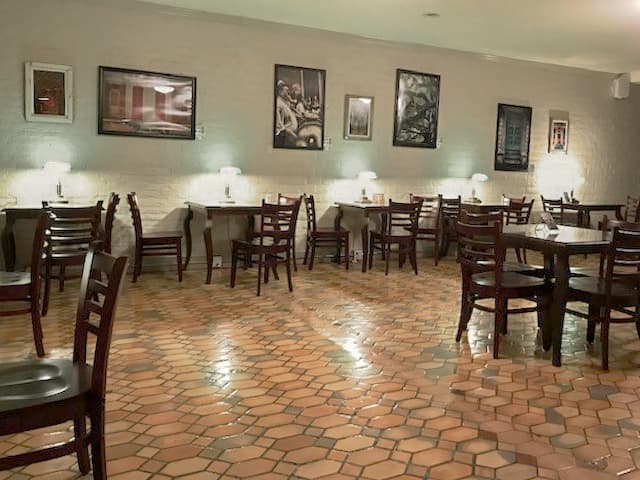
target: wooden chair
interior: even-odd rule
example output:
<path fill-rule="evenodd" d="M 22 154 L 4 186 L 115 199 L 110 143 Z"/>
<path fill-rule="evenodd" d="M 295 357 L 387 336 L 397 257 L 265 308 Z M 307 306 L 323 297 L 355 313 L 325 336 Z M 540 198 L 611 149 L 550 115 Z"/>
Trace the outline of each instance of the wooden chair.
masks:
<path fill-rule="evenodd" d="M 305 206 L 307 221 L 306 245 L 303 264 L 308 264 L 308 269 L 312 271 L 315 258 L 316 247 L 336 246 L 338 252 L 337 256 L 339 261 L 341 256 L 340 252 L 344 249 L 345 270 L 349 270 L 349 236 L 350 232 L 337 224 L 332 228 L 321 228 L 317 226 L 317 219 L 315 207 L 315 200 L 313 195 L 308 196 L 304 195 L 303 199 Z"/>
<path fill-rule="evenodd" d="M 533 205 L 534 203 L 534 199 L 527 203 L 524 196 L 522 200 L 518 199 L 509 199 L 509 204 L 506 213 L 506 225 L 525 225 L 529 223 Z M 527 263 L 526 249 L 522 249 L 516 248 L 515 251 L 517 259 L 519 263 Z"/>
<path fill-rule="evenodd" d="M 441 206 L 443 227 L 443 237 L 442 256 L 446 256 L 448 253 L 450 242 L 457 239 L 457 234 L 455 230 L 455 221 L 459 219 L 462 208 L 462 202 L 460 194 L 459 196 L 451 198 L 442 198 L 442 202 Z"/>
<path fill-rule="evenodd" d="M 257 244 L 242 240 L 232 240 L 232 260 L 230 286 L 234 289 L 236 277 L 238 260 L 242 260 L 247 264 L 252 263 L 252 257 L 258 255 L 258 261 L 257 297 L 261 292 L 261 285 L 264 266 L 264 284 L 268 283 L 270 268 L 274 273 L 274 277 L 278 279 L 276 267 L 280 263 L 284 263 L 286 267 L 289 291 L 293 291 L 293 287 L 291 275 L 291 244 L 294 240 L 295 223 L 297 216 L 296 212 L 299 208 L 299 204 L 292 205 L 268 204 L 263 199 L 260 217 L 260 230 Z"/>
<path fill-rule="evenodd" d="M 86 475 L 90 469 L 88 446 L 91 445 L 91 459 L 94 480 L 107 479 L 105 455 L 105 396 L 108 359 L 117 300 L 122 278 L 126 267 L 127 257 L 115 258 L 107 254 L 96 252 L 92 246 L 86 256 L 82 276 L 76 321 L 73 359 L 42 359 L 3 364 L 0 369 L 0 435 L 9 435 L 74 421 L 74 438 L 69 442 L 42 449 L 0 458 L 0 470 L 6 470 L 76 453 L 81 474 Z M 95 334 L 96 339 L 92 365 L 87 364 L 88 333 Z M 91 422 L 91 430 L 87 435 L 86 422 L 88 416 Z M 95 280 L 105 275 L 106 281 Z"/>
<path fill-rule="evenodd" d="M 378 232 L 370 231 L 369 264 L 368 266 L 371 270 L 375 250 L 381 251 L 385 260 L 385 275 L 388 275 L 390 258 L 393 244 L 398 246 L 393 251 L 399 255 L 399 266 L 403 265 L 404 259 L 408 256 L 416 276 L 418 273 L 416 247 L 416 241 L 419 215 L 422 207 L 422 202 L 406 203 L 394 202 L 389 199 L 389 207 L 383 216 L 382 229 Z"/>
<path fill-rule="evenodd" d="M 293 234 L 294 238 L 292 242 L 292 258 L 294 270 L 296 272 L 298 271 L 297 266 L 295 241 L 296 235 L 297 219 L 299 214 L 300 206 L 302 202 L 302 196 L 288 196 L 278 193 L 278 204 L 285 205 L 298 205 L 298 209 L 295 213 L 296 218 L 296 222 L 294 225 L 294 229 Z"/>
<path fill-rule="evenodd" d="M 572 310 L 567 310 L 572 314 L 588 318 L 587 341 L 591 344 L 595 338 L 596 323 L 601 323 L 601 331 L 600 338 L 601 342 L 602 368 L 608 371 L 609 327 L 611 323 L 635 323 L 638 336 L 640 337 L 640 223 L 633 223 L 621 221 L 611 221 L 609 225 L 613 229 L 612 236 L 612 241 L 606 252 L 606 268 L 598 277 L 584 276 L 569 278 L 569 301 L 582 302 L 588 304 L 588 315 Z M 612 311 L 623 313 L 623 317 L 611 317 Z"/>
<path fill-rule="evenodd" d="M 30 272 L 0 272 L 0 302 L 8 302 L 22 304 L 20 309 L 17 305 L 10 310 L 0 310 L 0 317 L 22 314 L 31 314 L 33 332 L 37 355 L 42 358 L 45 354 L 40 312 L 40 296 L 42 271 L 48 248 L 46 237 L 51 221 L 51 215 L 43 211 L 38 220 L 33 241 Z"/>
<path fill-rule="evenodd" d="M 635 197 L 627 196 L 625 211 L 623 217 L 624 221 L 629 222 L 633 222 L 637 223 L 640 222 L 640 199 Z"/>
<path fill-rule="evenodd" d="M 458 235 L 462 280 L 461 310 L 456 342 L 461 341 L 462 333 L 466 330 L 474 308 L 482 311 L 493 312 L 495 316 L 494 325 L 494 343 L 493 356 L 498 359 L 500 334 L 506 334 L 508 314 L 538 311 L 538 324 L 541 328 L 544 310 L 548 307 L 548 290 L 545 280 L 515 272 L 505 271 L 504 267 L 506 251 L 500 240 L 502 222 L 497 222 L 486 225 L 474 225 L 457 221 L 455 226 Z M 522 298 L 536 301 L 536 307 L 529 307 L 508 309 L 508 300 Z M 475 302 L 484 299 L 494 299 L 494 307 L 487 307 Z"/>
<path fill-rule="evenodd" d="M 48 313 L 51 285 L 51 279 L 59 279 L 59 291 L 63 293 L 65 280 L 72 277 L 66 277 L 66 268 L 83 265 L 85 256 L 91 243 L 99 239 L 101 230 L 101 223 L 102 201 L 98 201 L 95 207 L 47 207 L 46 211 L 52 214 L 52 220 L 50 225 L 49 248 L 45 263 L 44 280 L 45 284 L 43 298 L 42 313 L 43 317 Z M 57 266 L 58 274 L 53 272 Z"/>
<path fill-rule="evenodd" d="M 150 232 L 144 233 L 136 193 L 132 191 L 127 197 L 132 217 L 135 235 L 135 259 L 132 282 L 136 283 L 138 277 L 142 272 L 143 258 L 149 256 L 176 256 L 178 279 L 181 283 L 183 277 L 182 256 L 182 233 L 177 231 L 167 232 Z"/>
<path fill-rule="evenodd" d="M 419 196 L 410 194 L 410 203 L 422 202 L 422 207 L 420 211 L 416 240 L 421 241 L 433 242 L 434 246 L 434 265 L 437 266 L 439 261 L 443 233 L 442 218 L 442 195 L 432 196 Z"/>
<path fill-rule="evenodd" d="M 112 237 L 113 227 L 115 216 L 116 211 L 118 206 L 120 202 L 120 198 L 118 194 L 114 192 L 112 192 L 109 197 L 105 218 L 105 222 L 103 234 L 104 244 L 104 250 L 107 254 L 112 252 Z"/>
<path fill-rule="evenodd" d="M 541 200 L 543 207 L 543 211 L 551 214 L 551 215 L 557 224 L 564 224 L 564 203 L 562 198 L 558 199 L 552 199 L 546 198 L 541 194 Z"/>

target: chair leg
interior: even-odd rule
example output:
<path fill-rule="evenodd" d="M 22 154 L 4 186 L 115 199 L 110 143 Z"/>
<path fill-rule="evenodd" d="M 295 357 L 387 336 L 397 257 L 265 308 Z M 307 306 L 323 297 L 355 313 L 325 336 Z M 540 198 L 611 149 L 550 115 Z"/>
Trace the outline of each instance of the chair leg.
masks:
<path fill-rule="evenodd" d="M 65 265 L 60 265 L 59 270 L 59 292 L 64 292 L 64 285 L 65 279 L 66 269 Z"/>
<path fill-rule="evenodd" d="M 91 415 L 91 457 L 94 480 L 107 480 L 105 448 L 105 417 L 104 404 L 101 404 Z"/>
<path fill-rule="evenodd" d="M 461 305 L 459 322 L 456 337 L 456 342 L 460 342 L 463 332 L 467 330 L 468 323 L 472 314 L 473 308 L 473 304 L 469 298 L 468 289 L 466 286 L 466 282 L 463 281 L 462 287 L 461 300 Z"/>
<path fill-rule="evenodd" d="M 597 306 L 590 304 L 588 308 L 588 313 L 587 336 L 587 341 L 590 345 L 594 342 L 595 338 L 596 323 L 598 318 L 599 310 Z"/>
<path fill-rule="evenodd" d="M 344 245 L 345 252 L 344 254 L 345 268 L 348 272 L 349 269 L 349 265 L 350 261 L 349 254 L 350 250 L 349 249 L 349 240 L 348 236 L 347 236 L 344 241 L 345 247 Z"/>
<path fill-rule="evenodd" d="M 288 287 L 290 292 L 293 292 L 292 276 L 291 267 L 291 260 L 290 251 L 287 251 L 286 266 L 287 279 L 288 283 Z M 295 261 L 294 264 L 295 266 Z"/>
<path fill-rule="evenodd" d="M 183 278 L 182 256 L 182 249 L 181 240 L 178 240 L 176 247 L 177 264 L 177 268 L 178 278 L 179 282 L 182 282 Z"/>
<path fill-rule="evenodd" d="M 142 251 L 141 247 L 136 247 L 135 258 L 134 266 L 133 271 L 133 276 L 132 283 L 136 283 L 141 271 L 142 257 Z"/>
<path fill-rule="evenodd" d="M 526 249 L 522 249 L 522 252 L 523 260 L 525 264 L 528 263 L 527 256 L 527 251 Z"/>
<path fill-rule="evenodd" d="M 310 270 L 312 270 L 314 265 L 316 249 L 316 244 L 315 239 L 312 243 L 311 250 L 311 255 L 308 268 Z"/>
<path fill-rule="evenodd" d="M 39 306 L 35 301 L 31 307 L 32 326 L 37 355 L 39 357 L 45 357 L 45 352 L 43 342 L 43 334 Z"/>
<path fill-rule="evenodd" d="M 294 271 L 296 272 L 298 271 L 297 264 L 296 255 L 295 238 L 292 242 L 292 246 L 291 250 L 293 263 Z"/>
<path fill-rule="evenodd" d="M 438 266 L 440 254 L 440 237 L 437 233 L 435 238 L 434 245 L 434 266 Z"/>
<path fill-rule="evenodd" d="M 385 248 L 386 248 L 385 267 L 385 276 L 387 276 L 389 272 L 389 266 L 391 254 L 391 243 L 388 243 Z"/>
<path fill-rule="evenodd" d="M 257 286 L 257 296 L 260 296 L 261 286 L 262 275 L 263 261 L 263 255 L 259 253 L 258 258 L 258 265 Z"/>
<path fill-rule="evenodd" d="M 508 332 L 508 299 L 504 297 L 503 302 L 503 307 L 504 317 L 502 323 L 502 334 L 507 336 Z"/>
<path fill-rule="evenodd" d="M 516 248 L 515 251 L 516 256 L 518 263 L 522 264 L 523 263 L 523 259 L 521 254 L 521 250 L 518 248 Z"/>
<path fill-rule="evenodd" d="M 409 257 L 415 274 L 418 275 L 418 271 L 417 252 L 416 243 L 414 242 L 409 253 Z"/>
<path fill-rule="evenodd" d="M 371 270 L 373 262 L 373 258 L 375 251 L 374 247 L 375 245 L 375 241 L 373 235 L 370 235 L 369 243 L 368 258 L 368 269 Z M 384 251 L 383 249 L 382 254 L 384 257 Z"/>
<path fill-rule="evenodd" d="M 264 279 L 264 285 L 268 284 L 269 278 L 269 273 L 272 266 L 270 263 L 270 259 L 268 255 L 267 257 L 266 255 L 265 260 Z"/>
<path fill-rule="evenodd" d="M 76 446 L 76 451 L 79 469 L 79 470 L 82 475 L 86 475 L 90 470 L 90 464 L 86 430 L 86 419 L 83 413 L 80 417 L 74 418 L 74 431 Z"/>
<path fill-rule="evenodd" d="M 611 312 L 608 308 L 601 321 L 601 339 L 602 361 L 602 366 L 603 370 L 609 370 L 608 359 L 609 355 L 609 334 L 610 316 Z"/>
<path fill-rule="evenodd" d="M 497 295 L 495 299 L 495 308 L 494 331 L 494 341 L 493 356 L 495 359 L 499 358 L 499 351 L 500 335 L 502 331 L 504 321 L 506 316 L 506 312 L 504 310 L 504 305 L 505 303 L 501 296 Z"/>
<path fill-rule="evenodd" d="M 237 255 L 237 249 L 233 246 L 232 253 L 232 261 L 231 265 L 230 282 L 230 288 L 234 288 L 236 279 L 237 269 L 238 258 Z"/>
<path fill-rule="evenodd" d="M 42 314 L 43 317 L 47 315 L 48 311 L 50 293 L 51 283 L 51 267 L 48 263 L 45 267 L 44 291 L 43 295 Z"/>
<path fill-rule="evenodd" d="M 306 240 L 305 249 L 303 260 L 303 265 L 307 265 L 309 252 L 309 245 L 310 241 L 308 237 Z"/>

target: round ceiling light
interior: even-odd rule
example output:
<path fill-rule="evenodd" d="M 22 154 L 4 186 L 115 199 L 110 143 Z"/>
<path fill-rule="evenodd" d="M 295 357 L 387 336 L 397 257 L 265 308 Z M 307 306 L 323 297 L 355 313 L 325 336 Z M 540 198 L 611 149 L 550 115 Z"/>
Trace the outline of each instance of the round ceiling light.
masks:
<path fill-rule="evenodd" d="M 440 16 L 440 14 L 436 12 L 426 12 L 428 13 L 423 13 L 422 17 L 423 16 L 425 18 L 439 18 Z"/>

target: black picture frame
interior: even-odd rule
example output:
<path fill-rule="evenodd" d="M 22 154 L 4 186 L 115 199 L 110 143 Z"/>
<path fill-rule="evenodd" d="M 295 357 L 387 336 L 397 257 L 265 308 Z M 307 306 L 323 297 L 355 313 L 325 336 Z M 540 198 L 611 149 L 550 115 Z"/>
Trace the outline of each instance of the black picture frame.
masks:
<path fill-rule="evenodd" d="M 323 150 L 325 133 L 326 71 L 321 69 L 276 64 L 274 70 L 273 142 L 273 148 L 303 150 Z"/>
<path fill-rule="evenodd" d="M 98 134 L 155 138 L 194 140 L 196 131 L 196 77 L 115 67 L 99 66 L 98 97 Z"/>
<path fill-rule="evenodd" d="M 437 149 L 439 102 L 440 96 L 441 78 L 440 74 L 425 73 L 402 69 L 397 69 L 396 76 L 393 145 L 398 146 L 424 148 Z"/>
<path fill-rule="evenodd" d="M 499 103 L 498 108 L 496 128 L 495 151 L 495 158 L 494 169 L 498 171 L 528 171 L 529 161 L 531 129 L 532 107 Z"/>

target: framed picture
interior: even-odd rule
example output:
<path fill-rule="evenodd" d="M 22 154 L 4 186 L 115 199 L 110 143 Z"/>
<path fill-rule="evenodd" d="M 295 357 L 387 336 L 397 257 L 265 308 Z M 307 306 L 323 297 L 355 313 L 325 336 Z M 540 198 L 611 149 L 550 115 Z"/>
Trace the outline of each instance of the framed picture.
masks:
<path fill-rule="evenodd" d="M 440 89 L 440 76 L 435 74 L 429 74 L 397 69 L 393 145 L 398 146 L 429 148 L 437 148 L 437 141 L 438 113 Z"/>
<path fill-rule="evenodd" d="M 322 150 L 324 141 L 324 120 L 325 86 L 326 74 L 325 70 L 282 65 L 275 65 L 274 98 L 274 123 L 273 148 Z"/>
<path fill-rule="evenodd" d="M 73 119 L 73 75 L 71 66 L 31 62 L 25 62 L 25 117 L 27 121 L 51 122 L 60 123 L 71 123 Z"/>
<path fill-rule="evenodd" d="M 503 104 L 499 103 L 498 106 L 496 140 L 495 151 L 495 170 L 512 171 L 528 171 L 529 155 L 531 124 L 532 111 L 531 107 Z"/>
<path fill-rule="evenodd" d="M 174 139 L 195 139 L 196 77 L 185 76 L 99 66 L 99 77 L 98 134 L 105 134 Z"/>
<path fill-rule="evenodd" d="M 549 153 L 562 153 L 566 154 L 568 151 L 568 132 L 569 124 L 567 120 L 550 119 L 549 144 Z"/>
<path fill-rule="evenodd" d="M 344 138 L 350 140 L 372 140 L 372 133 L 373 97 L 352 95 L 345 95 L 345 102 Z"/>

